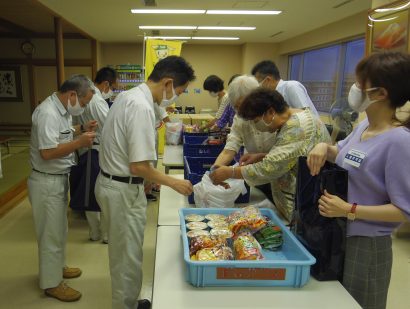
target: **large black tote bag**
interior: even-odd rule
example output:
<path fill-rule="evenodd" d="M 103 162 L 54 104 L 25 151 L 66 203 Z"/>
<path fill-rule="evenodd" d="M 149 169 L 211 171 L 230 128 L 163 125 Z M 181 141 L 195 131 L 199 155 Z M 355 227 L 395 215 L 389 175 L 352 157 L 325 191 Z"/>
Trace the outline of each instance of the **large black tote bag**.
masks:
<path fill-rule="evenodd" d="M 307 165 L 307 161 L 306 157 L 300 157 L 298 164 L 297 186 L 296 190 L 294 218 L 292 221 L 291 228 L 297 237 L 308 250 L 317 260 L 316 264 L 311 267 L 311 275 L 317 279 L 322 281 L 329 280 L 342 280 L 346 238 L 346 218 L 327 218 L 320 215 L 318 207 L 318 201 L 325 189 L 331 194 L 336 195 L 345 200 L 347 199 L 348 179 L 348 171 L 330 162 L 326 162 L 319 175 L 315 176 L 311 176 Z"/>

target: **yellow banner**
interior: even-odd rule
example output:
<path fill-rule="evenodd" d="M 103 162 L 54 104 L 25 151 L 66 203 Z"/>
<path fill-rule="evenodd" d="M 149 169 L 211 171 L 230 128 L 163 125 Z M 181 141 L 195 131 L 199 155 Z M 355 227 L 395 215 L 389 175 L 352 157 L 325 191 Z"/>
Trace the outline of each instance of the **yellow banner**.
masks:
<path fill-rule="evenodd" d="M 145 80 L 147 80 L 153 70 L 156 63 L 160 60 L 172 55 L 180 56 L 182 46 L 182 42 L 176 41 L 157 40 L 153 39 L 146 39 L 145 72 Z"/>

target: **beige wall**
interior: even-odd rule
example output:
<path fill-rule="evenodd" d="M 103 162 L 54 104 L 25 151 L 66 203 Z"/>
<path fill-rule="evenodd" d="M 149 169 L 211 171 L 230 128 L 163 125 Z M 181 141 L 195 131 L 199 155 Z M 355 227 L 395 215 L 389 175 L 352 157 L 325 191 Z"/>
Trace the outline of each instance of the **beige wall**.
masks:
<path fill-rule="evenodd" d="M 101 58 L 99 62 L 101 68 L 108 65 L 127 64 L 138 64 L 142 65 L 143 60 L 142 57 L 143 54 L 142 49 L 142 44 L 132 43 L 120 43 L 116 44 L 106 43 L 101 44 L 100 52 Z"/>
<path fill-rule="evenodd" d="M 27 65 L 20 65 L 21 71 L 23 98 L 23 102 L 0 102 L 0 123 L 27 124 L 31 123 L 30 87 L 28 73 Z M 36 103 L 40 102 L 56 90 L 57 86 L 56 79 L 56 68 L 52 66 L 51 67 L 43 66 L 34 66 L 35 85 Z M 64 40 L 64 57 L 67 59 L 91 59 L 91 44 L 89 40 L 77 39 Z M 16 59 L 25 59 L 26 56 L 21 52 L 21 43 L 25 40 L 21 39 L 0 39 L 0 59 L 5 59 L 9 58 Z M 35 45 L 34 59 L 55 59 L 55 48 L 53 39 L 32 39 L 31 42 Z M 91 67 L 65 67 L 65 74 L 66 78 L 73 74 L 85 74 L 91 77 L 92 72 Z"/>
<path fill-rule="evenodd" d="M 268 60 L 277 61 L 278 55 L 278 49 L 279 45 L 272 43 L 247 43 L 242 45 L 242 72 L 247 73 L 245 74 L 250 74 L 252 69 L 255 64 L 259 62 L 264 60 Z"/>

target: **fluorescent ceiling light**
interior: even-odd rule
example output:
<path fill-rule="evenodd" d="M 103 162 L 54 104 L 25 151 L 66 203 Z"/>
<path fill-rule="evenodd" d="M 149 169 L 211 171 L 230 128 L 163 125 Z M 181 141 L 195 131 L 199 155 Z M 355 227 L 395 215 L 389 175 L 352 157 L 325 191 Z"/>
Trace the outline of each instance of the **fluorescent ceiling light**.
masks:
<path fill-rule="evenodd" d="M 197 40 L 239 40 L 239 37 L 193 37 L 190 39 Z"/>
<path fill-rule="evenodd" d="M 282 11 L 260 11 L 242 10 L 207 10 L 206 13 L 207 14 L 229 15 L 276 15 L 282 13 Z"/>
<path fill-rule="evenodd" d="M 397 18 L 397 16 L 391 18 L 381 19 L 375 19 L 370 16 L 368 16 L 369 19 L 374 22 L 381 22 L 393 20 Z"/>
<path fill-rule="evenodd" d="M 375 12 L 385 12 L 399 10 L 403 9 L 410 5 L 410 0 L 408 3 L 402 6 L 397 7 L 389 8 L 376 9 Z"/>
<path fill-rule="evenodd" d="M 255 27 L 235 27 L 211 26 L 197 26 L 198 30 L 254 30 L 257 28 Z"/>
<path fill-rule="evenodd" d="M 192 38 L 190 37 L 185 37 L 169 36 L 148 36 L 144 38 L 149 39 L 163 39 L 180 40 L 188 40 Z"/>
<path fill-rule="evenodd" d="M 204 14 L 206 10 L 185 10 L 167 9 L 131 9 L 131 12 L 134 14 Z"/>
<path fill-rule="evenodd" d="M 166 29 L 173 30 L 193 30 L 197 29 L 197 26 L 139 26 L 139 29 L 157 29 L 162 30 L 160 29 L 168 30 Z"/>

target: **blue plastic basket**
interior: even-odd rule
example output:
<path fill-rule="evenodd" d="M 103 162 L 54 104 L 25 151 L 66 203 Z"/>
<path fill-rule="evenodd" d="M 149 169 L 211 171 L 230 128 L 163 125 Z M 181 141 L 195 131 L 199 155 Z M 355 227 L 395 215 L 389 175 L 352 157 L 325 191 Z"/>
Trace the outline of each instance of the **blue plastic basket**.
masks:
<path fill-rule="evenodd" d="M 183 138 L 183 155 L 193 157 L 217 157 L 224 148 L 225 144 L 217 145 L 203 145 L 202 143 L 209 137 L 208 135 L 204 136 L 188 136 L 184 135 Z"/>
<path fill-rule="evenodd" d="M 206 215 L 212 213 L 227 215 L 239 209 L 231 208 L 224 209 L 196 208 L 183 208 L 179 209 L 181 231 L 184 251 L 184 258 L 186 266 L 186 280 L 195 287 L 214 286 L 278 286 L 299 288 L 305 285 L 310 279 L 310 268 L 316 261 L 314 257 L 310 254 L 275 214 L 271 209 L 260 209 L 263 215 L 268 217 L 283 230 L 283 245 L 279 251 L 274 251 L 262 250 L 264 260 L 250 261 L 215 261 L 207 262 L 191 261 L 189 254 L 189 247 L 184 217 L 188 214 L 193 214 Z"/>
<path fill-rule="evenodd" d="M 200 181 L 207 170 L 208 172 L 210 168 L 214 163 L 216 159 L 215 157 L 188 157 L 184 156 L 184 179 L 190 180 L 190 182 L 194 185 Z M 245 186 L 247 189 L 247 193 L 243 195 L 241 194 L 235 201 L 235 203 L 248 203 L 250 198 L 250 189 L 249 185 L 245 182 Z M 188 202 L 191 204 L 195 204 L 194 199 L 194 193 L 188 196 Z"/>

